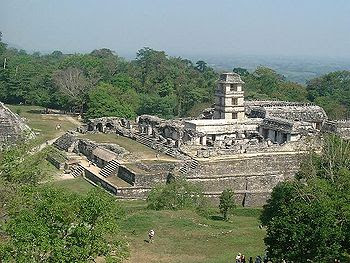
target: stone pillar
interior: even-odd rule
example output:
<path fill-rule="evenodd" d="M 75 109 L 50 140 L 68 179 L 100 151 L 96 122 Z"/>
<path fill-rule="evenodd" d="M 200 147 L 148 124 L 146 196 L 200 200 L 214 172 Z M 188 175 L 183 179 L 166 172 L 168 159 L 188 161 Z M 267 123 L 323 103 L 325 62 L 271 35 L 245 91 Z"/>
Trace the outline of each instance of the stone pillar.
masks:
<path fill-rule="evenodd" d="M 201 144 L 204 146 L 206 146 L 206 138 L 207 140 L 206 136 L 202 136 L 204 137 L 201 137 Z"/>
<path fill-rule="evenodd" d="M 148 126 L 147 127 L 147 133 L 148 135 L 152 135 L 152 126 L 150 125 Z"/>
<path fill-rule="evenodd" d="M 200 145 L 200 140 L 201 138 L 200 137 L 196 137 L 195 140 L 195 145 Z"/>

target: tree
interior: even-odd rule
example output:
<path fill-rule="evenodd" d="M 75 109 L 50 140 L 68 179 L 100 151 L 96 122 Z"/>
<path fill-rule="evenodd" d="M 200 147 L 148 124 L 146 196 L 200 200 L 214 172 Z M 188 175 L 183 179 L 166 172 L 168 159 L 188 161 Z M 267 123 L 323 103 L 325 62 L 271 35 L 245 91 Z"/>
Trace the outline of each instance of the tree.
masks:
<path fill-rule="evenodd" d="M 36 184 L 45 177 L 45 175 L 40 167 L 41 161 L 47 157 L 47 150 L 43 150 L 36 154 L 28 154 L 32 146 L 31 144 L 25 142 L 21 137 L 17 142 L 17 145 L 8 147 L 1 152 L 0 169 L 0 174 L 3 179 L 9 182 L 17 184 Z"/>
<path fill-rule="evenodd" d="M 55 84 L 61 91 L 61 92 L 68 96 L 73 106 L 75 106 L 79 111 L 82 115 L 85 106 L 87 94 L 92 87 L 93 82 L 84 75 L 83 71 L 77 68 L 68 68 L 64 70 L 60 70 L 55 73 L 53 78 Z"/>
<path fill-rule="evenodd" d="M 249 75 L 249 71 L 247 69 L 238 67 L 237 68 L 233 68 L 233 72 L 238 74 L 242 77 L 248 76 Z"/>
<path fill-rule="evenodd" d="M 196 62 L 197 67 L 196 65 L 196 67 L 200 72 L 204 72 L 207 68 L 207 63 L 204 61 L 200 60 Z"/>
<path fill-rule="evenodd" d="M 309 81 L 307 84 L 308 98 L 312 101 L 324 108 L 330 118 L 337 119 L 347 118 L 350 113 L 350 71 L 337 71 L 326 74 L 322 76 Z"/>
<path fill-rule="evenodd" d="M 206 202 L 203 196 L 202 190 L 195 185 L 191 183 L 186 181 L 186 179 L 176 179 L 165 185 L 159 185 L 152 189 L 147 198 L 148 208 L 151 209 L 158 210 L 169 209 L 173 210 L 190 209 L 194 209 L 201 213 L 203 213 L 206 209 Z"/>
<path fill-rule="evenodd" d="M 225 221 L 228 220 L 230 214 L 232 213 L 236 206 L 235 204 L 234 193 L 232 190 L 233 189 L 226 189 L 221 193 L 220 198 L 219 209 L 223 216 Z"/>
<path fill-rule="evenodd" d="M 90 91 L 88 97 L 86 117 L 88 118 L 111 117 L 115 117 L 132 118 L 136 117 L 136 113 L 138 102 L 138 96 L 134 90 L 121 80 L 119 83 L 119 87 L 117 86 L 112 86 L 111 84 L 101 83 L 97 88 Z M 117 83 L 119 81 L 115 80 Z"/>
<path fill-rule="evenodd" d="M 269 257 L 274 261 L 278 262 L 284 259 L 288 262 L 333 262 L 337 258 L 347 263 L 350 259 L 350 206 L 348 201 L 350 197 L 350 142 L 336 137 L 330 137 L 325 144 L 321 155 L 310 153 L 302 164 L 297 180 L 278 184 L 273 190 L 271 197 L 265 206 L 261 218 L 261 223 L 267 227 L 267 234 L 265 240 Z"/>
<path fill-rule="evenodd" d="M 7 236 L 5 242 L 0 244 L 0 258 L 6 262 L 17 262 L 21 263 L 34 262 L 91 262 L 99 256 L 104 256 L 108 262 L 120 262 L 128 255 L 126 246 L 119 235 L 118 221 L 123 214 L 115 199 L 96 187 L 85 196 L 81 196 L 64 190 L 46 186 L 32 188 L 25 188 L 17 198 L 12 202 L 9 211 L 9 218 L 3 227 Z"/>

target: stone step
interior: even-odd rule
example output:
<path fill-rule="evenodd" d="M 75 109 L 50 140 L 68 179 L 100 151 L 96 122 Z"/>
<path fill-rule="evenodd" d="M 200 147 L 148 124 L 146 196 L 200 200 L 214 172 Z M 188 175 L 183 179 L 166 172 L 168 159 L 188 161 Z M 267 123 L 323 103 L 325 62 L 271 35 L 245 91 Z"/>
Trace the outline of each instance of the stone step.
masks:
<path fill-rule="evenodd" d="M 71 174 L 73 177 L 77 177 L 82 175 L 84 171 L 84 168 L 79 164 L 73 168 L 71 172 Z"/>
<path fill-rule="evenodd" d="M 103 170 L 100 170 L 100 175 L 105 176 L 103 177 L 107 177 L 111 175 L 118 169 L 119 165 L 119 163 L 115 160 L 113 160 L 109 162 L 106 166 L 101 169 Z"/>

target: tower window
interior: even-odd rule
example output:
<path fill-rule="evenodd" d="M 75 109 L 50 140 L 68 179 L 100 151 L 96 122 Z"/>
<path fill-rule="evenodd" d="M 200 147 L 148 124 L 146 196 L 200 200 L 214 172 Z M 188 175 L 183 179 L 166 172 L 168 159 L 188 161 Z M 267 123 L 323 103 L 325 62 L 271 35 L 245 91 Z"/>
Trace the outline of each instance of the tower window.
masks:
<path fill-rule="evenodd" d="M 236 98 L 232 98 L 232 105 L 238 105 L 238 99 Z"/>
<path fill-rule="evenodd" d="M 237 87 L 233 84 L 230 84 L 230 91 L 237 91 Z"/>
<path fill-rule="evenodd" d="M 232 114 L 232 119 L 237 119 L 237 113 L 235 112 L 233 113 Z"/>

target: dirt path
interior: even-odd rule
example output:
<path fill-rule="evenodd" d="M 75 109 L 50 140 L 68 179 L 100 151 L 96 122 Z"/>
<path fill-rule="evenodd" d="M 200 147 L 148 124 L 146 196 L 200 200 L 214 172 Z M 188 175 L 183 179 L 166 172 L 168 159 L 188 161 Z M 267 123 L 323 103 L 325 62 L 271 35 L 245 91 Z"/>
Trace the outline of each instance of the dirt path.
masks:
<path fill-rule="evenodd" d="M 82 125 L 82 122 L 81 122 L 74 118 L 70 116 L 64 116 L 66 120 L 67 120 L 73 124 L 77 125 L 78 126 Z"/>

